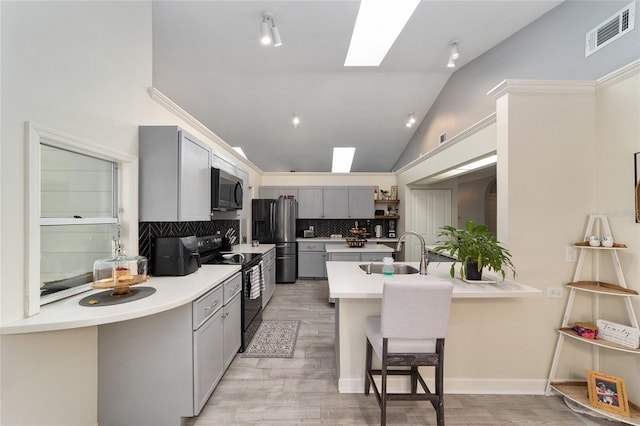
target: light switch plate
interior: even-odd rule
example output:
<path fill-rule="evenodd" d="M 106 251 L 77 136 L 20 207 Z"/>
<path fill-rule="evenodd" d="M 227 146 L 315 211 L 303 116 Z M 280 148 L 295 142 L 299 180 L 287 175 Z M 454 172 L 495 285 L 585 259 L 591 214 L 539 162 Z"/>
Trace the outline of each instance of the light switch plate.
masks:
<path fill-rule="evenodd" d="M 562 298 L 563 296 L 563 288 L 547 288 L 547 298 Z"/>
<path fill-rule="evenodd" d="M 578 261 L 577 260 L 577 250 L 575 247 L 571 246 L 567 246 L 566 249 L 566 262 L 570 263 Z"/>

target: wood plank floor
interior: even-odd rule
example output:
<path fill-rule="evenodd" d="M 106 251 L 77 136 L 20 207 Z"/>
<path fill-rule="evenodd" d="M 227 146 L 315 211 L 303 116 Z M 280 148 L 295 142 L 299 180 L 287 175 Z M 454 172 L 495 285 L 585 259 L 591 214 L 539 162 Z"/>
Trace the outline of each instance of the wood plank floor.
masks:
<path fill-rule="evenodd" d="M 294 359 L 243 358 L 239 354 L 234 360 L 198 418 L 186 419 L 185 426 L 242 425 L 379 425 L 379 408 L 373 395 L 353 394 L 338 394 L 333 341 L 334 329 L 334 308 L 328 302 L 328 283 L 322 280 L 299 280 L 293 285 L 279 284 L 263 315 L 264 319 L 301 319 L 301 324 Z M 615 425 L 619 423 L 577 414 L 570 410 L 559 397 L 508 395 L 451 395 L 445 397 L 445 417 L 447 425 L 560 425 L 564 426 Z M 435 412 L 429 403 L 397 401 L 388 406 L 388 425 L 436 425 Z"/>

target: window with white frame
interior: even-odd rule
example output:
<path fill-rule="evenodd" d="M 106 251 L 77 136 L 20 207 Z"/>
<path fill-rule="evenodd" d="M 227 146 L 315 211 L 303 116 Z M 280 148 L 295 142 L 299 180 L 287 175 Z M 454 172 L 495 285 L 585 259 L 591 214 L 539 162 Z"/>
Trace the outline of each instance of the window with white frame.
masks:
<path fill-rule="evenodd" d="M 47 303 L 88 289 L 88 284 L 93 281 L 92 273 L 94 260 L 112 257 L 112 243 L 116 237 L 118 203 L 117 194 L 118 163 L 40 143 L 40 184 L 41 206 L 40 233 L 40 259 L 41 303 Z"/>
<path fill-rule="evenodd" d="M 28 270 L 25 290 L 26 294 L 25 315 L 29 316 L 38 313 L 42 305 L 91 289 L 94 260 L 112 257 L 114 240 L 122 224 L 125 229 L 123 240 L 134 241 L 137 249 L 137 233 L 135 209 L 123 210 L 122 199 L 131 207 L 137 199 L 137 192 L 131 184 L 122 194 L 122 181 L 137 183 L 137 157 L 86 141 L 28 122 L 26 126 L 29 171 L 27 175 L 28 197 L 27 206 L 28 224 L 26 237 L 28 250 Z"/>

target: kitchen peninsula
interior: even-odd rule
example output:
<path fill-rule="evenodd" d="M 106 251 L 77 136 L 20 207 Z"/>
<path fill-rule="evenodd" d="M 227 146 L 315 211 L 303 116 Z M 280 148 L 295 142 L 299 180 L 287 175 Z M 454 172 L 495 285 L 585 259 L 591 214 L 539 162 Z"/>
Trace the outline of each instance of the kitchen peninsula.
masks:
<path fill-rule="evenodd" d="M 338 389 L 340 393 L 358 393 L 363 391 L 364 387 L 365 342 L 364 323 L 366 317 L 380 315 L 383 281 L 414 280 L 424 281 L 427 286 L 429 282 L 445 280 L 452 281 L 454 285 L 453 299 L 517 298 L 542 295 L 540 290 L 509 280 L 492 283 L 468 283 L 457 278 L 452 279 L 449 274 L 450 262 L 431 263 L 428 267 L 428 275 L 422 276 L 417 274 L 385 276 L 381 274 L 368 274 L 359 267 L 360 262 L 331 262 L 326 263 L 329 284 L 330 298 L 336 299 L 335 324 L 335 344 L 338 380 Z M 455 324 L 450 321 L 448 335 L 455 336 L 456 332 Z M 396 264 L 405 264 L 418 268 L 418 262 L 396 262 Z M 485 278 L 490 280 L 491 274 L 484 272 Z M 388 385 L 393 391 L 392 382 Z"/>

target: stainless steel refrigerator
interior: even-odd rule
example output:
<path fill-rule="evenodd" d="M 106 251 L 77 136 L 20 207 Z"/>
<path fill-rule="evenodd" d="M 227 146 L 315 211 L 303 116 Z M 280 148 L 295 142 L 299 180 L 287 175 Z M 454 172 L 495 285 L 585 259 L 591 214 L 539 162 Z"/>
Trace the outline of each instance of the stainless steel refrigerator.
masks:
<path fill-rule="evenodd" d="M 278 199 L 252 199 L 252 238 L 262 243 L 276 244 L 276 283 L 295 283 L 297 276 L 297 251 L 296 234 L 297 200 L 282 198 Z"/>

